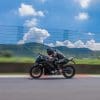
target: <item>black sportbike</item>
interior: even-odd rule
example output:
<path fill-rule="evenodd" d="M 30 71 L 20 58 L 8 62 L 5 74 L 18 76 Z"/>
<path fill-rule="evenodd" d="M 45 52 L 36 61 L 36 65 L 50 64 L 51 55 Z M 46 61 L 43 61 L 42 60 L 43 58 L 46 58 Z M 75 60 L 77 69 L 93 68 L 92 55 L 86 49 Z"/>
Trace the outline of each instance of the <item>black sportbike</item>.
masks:
<path fill-rule="evenodd" d="M 48 57 L 44 55 L 40 54 L 39 55 L 36 60 L 33 66 L 34 67 L 31 67 L 30 71 L 30 75 L 31 77 L 36 79 L 40 78 L 43 74 L 46 75 L 62 75 L 66 78 L 68 79 L 73 77 L 75 74 L 75 69 L 74 65 L 75 67 L 75 63 L 73 59 L 73 58 L 68 59 L 66 58 L 63 59 L 59 61 L 60 60 L 55 59 L 54 61 L 50 61 Z"/>

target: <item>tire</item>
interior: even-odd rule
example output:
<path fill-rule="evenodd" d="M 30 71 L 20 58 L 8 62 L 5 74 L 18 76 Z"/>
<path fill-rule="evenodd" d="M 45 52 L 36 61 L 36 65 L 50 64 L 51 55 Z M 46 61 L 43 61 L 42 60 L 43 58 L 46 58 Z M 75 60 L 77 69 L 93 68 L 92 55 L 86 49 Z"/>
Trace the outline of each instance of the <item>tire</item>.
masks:
<path fill-rule="evenodd" d="M 34 67 L 34 66 L 30 69 L 30 73 L 29 71 L 31 77 L 35 79 L 37 79 L 41 77 L 43 73 L 43 69 L 37 66 Z"/>
<path fill-rule="evenodd" d="M 62 71 L 63 76 L 67 79 L 69 79 L 73 77 L 74 77 L 75 73 L 75 68 L 71 65 L 67 65 L 67 66 L 63 68 L 63 73 Z"/>

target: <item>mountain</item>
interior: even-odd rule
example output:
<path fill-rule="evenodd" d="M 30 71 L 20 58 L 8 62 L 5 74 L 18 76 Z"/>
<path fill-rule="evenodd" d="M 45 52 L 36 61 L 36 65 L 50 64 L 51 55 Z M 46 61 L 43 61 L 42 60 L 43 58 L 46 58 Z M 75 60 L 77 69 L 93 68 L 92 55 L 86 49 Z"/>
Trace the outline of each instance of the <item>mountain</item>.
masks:
<path fill-rule="evenodd" d="M 38 53 L 43 53 L 47 50 L 44 48 L 48 48 L 49 47 L 42 44 L 36 43 L 25 43 L 27 44 L 22 44 L 18 45 L 20 44 L 16 45 L 4 44 L 0 44 L 0 51 L 3 52 L 10 52 L 13 56 L 17 56 L 30 57 L 36 57 Z"/>
<path fill-rule="evenodd" d="M 15 45 L 5 44 L 0 44 L 0 53 L 1 55 L 3 51 L 3 53 L 8 52 L 10 52 L 13 56 L 28 57 L 35 57 L 39 54 L 38 53 L 46 54 L 46 49 L 50 47 L 39 43 L 27 43 L 25 44 L 19 44 Z M 100 58 L 100 52 L 97 52 L 99 53 L 89 50 L 91 49 L 83 48 L 69 48 L 64 46 L 60 46 L 58 47 L 54 47 L 54 49 L 56 49 L 63 53 L 64 55 L 68 57 L 73 56 L 79 58 L 81 58 L 94 57 L 99 55 Z"/>
<path fill-rule="evenodd" d="M 60 51 L 64 54 L 66 54 L 64 55 L 69 57 L 72 56 L 80 58 L 85 58 L 92 57 L 94 53 L 94 52 L 87 48 L 70 48 L 63 46 L 58 46 L 60 47 L 56 47 L 54 48 Z"/>

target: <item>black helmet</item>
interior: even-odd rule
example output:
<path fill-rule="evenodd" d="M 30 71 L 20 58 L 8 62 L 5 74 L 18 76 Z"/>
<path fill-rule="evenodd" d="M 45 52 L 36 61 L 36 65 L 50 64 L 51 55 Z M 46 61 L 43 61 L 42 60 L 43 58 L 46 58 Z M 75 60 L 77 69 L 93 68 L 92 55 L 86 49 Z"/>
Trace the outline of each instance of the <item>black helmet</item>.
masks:
<path fill-rule="evenodd" d="M 47 51 L 48 56 L 49 55 L 53 55 L 54 54 L 54 50 L 52 48 L 48 48 Z"/>

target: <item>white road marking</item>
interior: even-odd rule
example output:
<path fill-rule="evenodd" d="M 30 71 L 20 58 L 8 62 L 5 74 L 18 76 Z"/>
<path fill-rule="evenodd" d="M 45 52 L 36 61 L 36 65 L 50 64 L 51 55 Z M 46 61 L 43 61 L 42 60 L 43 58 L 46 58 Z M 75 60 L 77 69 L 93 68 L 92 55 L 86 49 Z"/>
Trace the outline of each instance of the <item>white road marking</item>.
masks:
<path fill-rule="evenodd" d="M 30 76 L 28 75 L 0 75 L 0 78 L 30 78 Z M 100 75 L 94 75 L 82 74 L 78 74 L 73 77 L 78 78 L 100 78 Z M 55 75 L 51 76 L 42 76 L 42 78 L 63 78 L 63 76 L 61 75 Z"/>

